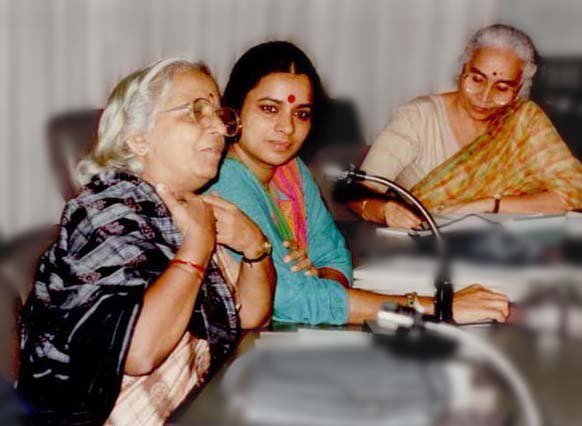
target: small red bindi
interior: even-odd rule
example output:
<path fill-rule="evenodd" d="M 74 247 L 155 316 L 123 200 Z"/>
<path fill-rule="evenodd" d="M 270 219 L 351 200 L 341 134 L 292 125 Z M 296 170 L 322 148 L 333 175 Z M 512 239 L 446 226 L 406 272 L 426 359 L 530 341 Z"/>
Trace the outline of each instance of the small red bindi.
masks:
<path fill-rule="evenodd" d="M 288 96 L 288 102 L 291 103 L 295 102 L 296 98 L 293 94 L 292 94 Z"/>

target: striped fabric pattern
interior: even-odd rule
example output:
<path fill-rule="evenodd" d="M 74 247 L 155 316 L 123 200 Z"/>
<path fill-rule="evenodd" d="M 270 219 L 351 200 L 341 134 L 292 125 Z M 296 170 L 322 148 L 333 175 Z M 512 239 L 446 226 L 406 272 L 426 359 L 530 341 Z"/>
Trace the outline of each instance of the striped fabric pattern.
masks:
<path fill-rule="evenodd" d="M 302 187 L 302 179 L 297 160 L 293 160 L 277 168 L 275 173 L 271 181 L 271 185 L 280 193 L 285 197 L 277 197 L 275 200 L 286 222 L 290 227 L 293 233 L 295 241 L 303 248 L 308 248 L 307 238 L 306 207 Z"/>
<path fill-rule="evenodd" d="M 546 115 L 534 102 L 527 100 L 518 100 L 493 121 L 485 133 L 463 148 L 452 157 L 437 167 L 412 188 L 412 192 L 430 209 L 437 209 L 484 198 L 491 198 L 495 196 L 517 196 L 549 191 L 559 194 L 569 210 L 582 209 L 582 165 L 572 154 Z"/>

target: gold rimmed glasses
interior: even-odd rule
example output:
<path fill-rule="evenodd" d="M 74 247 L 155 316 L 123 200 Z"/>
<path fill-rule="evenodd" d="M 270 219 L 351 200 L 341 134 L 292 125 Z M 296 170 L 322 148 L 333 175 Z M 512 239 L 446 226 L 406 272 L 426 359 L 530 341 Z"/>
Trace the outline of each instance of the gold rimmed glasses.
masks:
<path fill-rule="evenodd" d="M 481 74 L 472 72 L 467 72 L 462 75 L 462 87 L 465 92 L 472 95 L 478 95 L 489 89 L 489 99 L 497 105 L 504 106 L 513 101 L 520 89 L 521 85 L 513 85 L 503 81 L 489 83 L 488 79 Z"/>
<path fill-rule="evenodd" d="M 236 111 L 228 107 L 216 107 L 206 99 L 202 98 L 197 99 L 184 105 L 162 111 L 163 112 L 170 112 L 182 110 L 187 110 L 192 121 L 202 129 L 207 129 L 214 125 L 216 119 L 219 119 L 225 127 L 225 136 L 232 137 L 236 135 L 241 127 L 240 119 Z"/>

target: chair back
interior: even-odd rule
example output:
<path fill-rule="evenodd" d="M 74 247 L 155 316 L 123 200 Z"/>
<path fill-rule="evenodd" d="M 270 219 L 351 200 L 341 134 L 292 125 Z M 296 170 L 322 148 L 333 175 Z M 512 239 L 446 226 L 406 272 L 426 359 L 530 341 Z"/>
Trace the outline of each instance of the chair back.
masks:
<path fill-rule="evenodd" d="M 98 125 L 102 110 L 98 109 L 89 109 L 64 113 L 51 119 L 47 129 L 51 160 L 63 197 L 67 201 L 75 197 L 79 191 L 80 185 L 76 177 L 75 169 L 77 164 L 87 153 L 92 145 L 96 141 Z"/>
<path fill-rule="evenodd" d="M 18 351 L 17 316 L 32 287 L 39 258 L 55 239 L 59 229 L 56 224 L 35 229 L 0 243 L 0 347 L 4 348 L 0 353 L 0 379 L 10 382 L 16 379 L 18 370 Z M 51 119 L 47 127 L 47 135 L 51 163 L 59 184 L 60 190 L 65 201 L 75 197 L 80 186 L 76 178 L 75 168 L 78 162 L 87 152 L 96 139 L 101 110 L 91 109 L 64 113 Z"/>

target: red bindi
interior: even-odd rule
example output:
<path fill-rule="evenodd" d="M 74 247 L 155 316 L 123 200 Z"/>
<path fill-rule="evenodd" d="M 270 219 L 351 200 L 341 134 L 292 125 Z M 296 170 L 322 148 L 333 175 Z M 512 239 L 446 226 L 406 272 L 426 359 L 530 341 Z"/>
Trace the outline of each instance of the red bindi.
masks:
<path fill-rule="evenodd" d="M 295 102 L 296 98 L 293 94 L 292 94 L 288 96 L 288 102 L 291 103 Z"/>

